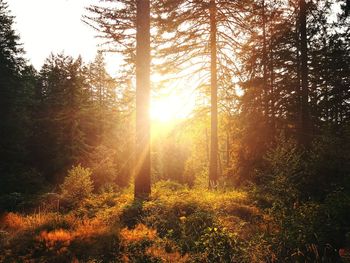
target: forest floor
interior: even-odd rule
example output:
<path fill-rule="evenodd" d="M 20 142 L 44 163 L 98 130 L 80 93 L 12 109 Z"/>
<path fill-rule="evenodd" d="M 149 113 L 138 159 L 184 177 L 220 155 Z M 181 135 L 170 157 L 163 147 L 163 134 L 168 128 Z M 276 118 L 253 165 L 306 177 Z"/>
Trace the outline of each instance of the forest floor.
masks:
<path fill-rule="evenodd" d="M 246 192 L 238 191 L 209 191 L 205 189 L 189 189 L 175 183 L 167 182 L 160 182 L 154 186 L 151 198 L 143 203 L 134 203 L 132 189 L 116 192 L 111 191 L 92 196 L 73 206 L 60 205 L 52 198 L 47 198 L 34 213 L 7 213 L 2 215 L 0 221 L 0 262 L 255 262 L 259 262 L 265 256 L 272 256 L 267 247 L 259 241 L 259 233 L 266 232 L 269 219 L 265 216 L 250 201 Z"/>

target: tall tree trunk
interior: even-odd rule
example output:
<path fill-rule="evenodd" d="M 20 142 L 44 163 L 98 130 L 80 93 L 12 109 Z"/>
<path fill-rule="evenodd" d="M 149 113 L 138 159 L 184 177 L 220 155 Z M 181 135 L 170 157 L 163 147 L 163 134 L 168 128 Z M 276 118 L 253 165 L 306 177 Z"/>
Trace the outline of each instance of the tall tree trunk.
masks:
<path fill-rule="evenodd" d="M 302 145 L 306 146 L 309 140 L 309 108 L 308 101 L 309 97 L 308 84 L 308 70 L 307 59 L 308 53 L 307 40 L 306 17 L 306 5 L 305 0 L 299 0 L 299 22 L 300 30 L 299 28 L 300 33 L 301 63 L 301 122 L 300 141 Z"/>
<path fill-rule="evenodd" d="M 213 188 L 217 186 L 218 172 L 218 136 L 217 131 L 218 121 L 217 98 L 217 36 L 216 5 L 215 0 L 210 0 L 210 39 L 211 61 L 211 143 L 210 154 L 209 177 L 209 188 Z"/>
<path fill-rule="evenodd" d="M 206 127 L 205 131 L 206 137 L 206 153 L 207 161 L 209 164 L 210 160 L 210 156 L 209 143 L 210 139 L 209 137 L 208 130 Z"/>
<path fill-rule="evenodd" d="M 270 45 L 270 58 L 269 62 L 270 78 L 270 83 L 271 103 L 271 126 L 273 130 L 271 131 L 275 132 L 276 130 L 276 112 L 275 114 L 276 108 L 275 110 L 276 97 L 274 87 L 275 78 L 274 71 L 274 56 L 273 43 L 273 39 L 274 39 L 272 34 L 271 32 Z"/>
<path fill-rule="evenodd" d="M 229 169 L 230 165 L 230 149 L 231 151 L 230 146 L 230 133 L 229 124 L 226 130 L 226 168 Z"/>
<path fill-rule="evenodd" d="M 144 199 L 148 198 L 151 192 L 151 170 L 150 147 L 150 119 L 149 115 L 150 101 L 150 63 L 151 59 L 150 52 L 150 0 L 136 0 L 137 6 L 137 12 L 136 27 L 137 31 L 136 36 L 136 156 L 135 179 L 135 187 L 134 196 L 138 199 Z"/>

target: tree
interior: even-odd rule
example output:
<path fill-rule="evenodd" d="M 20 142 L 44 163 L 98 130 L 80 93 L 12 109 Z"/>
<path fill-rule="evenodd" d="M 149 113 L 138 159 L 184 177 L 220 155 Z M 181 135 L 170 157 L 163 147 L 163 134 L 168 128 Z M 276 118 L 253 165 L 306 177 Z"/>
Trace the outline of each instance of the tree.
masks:
<path fill-rule="evenodd" d="M 150 48 L 150 0 L 137 0 L 136 36 L 136 153 L 135 182 L 135 188 L 134 192 L 135 198 L 148 198 L 151 192 L 151 169 L 150 146 L 150 121 L 149 117 L 150 89 L 150 65 L 151 61 Z"/>
<path fill-rule="evenodd" d="M 217 184 L 218 176 L 218 121 L 217 98 L 217 35 L 217 30 L 216 13 L 217 13 L 215 0 L 211 0 L 210 3 L 210 46 L 211 68 L 210 72 L 211 76 L 211 96 L 210 94 L 211 102 L 211 146 L 210 153 L 209 176 L 209 188 L 215 188 Z"/>
<path fill-rule="evenodd" d="M 122 54 L 125 62 L 118 84 L 127 88 L 129 87 L 134 75 L 136 75 L 136 136 L 135 171 L 135 198 L 147 198 L 151 191 L 150 179 L 151 175 L 150 152 L 150 122 L 149 115 L 151 59 L 150 55 L 151 51 L 151 34 L 150 30 L 151 24 L 151 8 L 149 0 L 137 0 L 135 1 L 123 0 L 114 4 L 104 5 L 102 0 L 100 6 L 94 5 L 88 8 L 89 15 L 85 16 L 85 22 L 97 30 L 102 37 L 106 39 L 106 49 L 109 51 L 115 51 Z"/>
<path fill-rule="evenodd" d="M 16 107 L 18 87 L 20 83 L 20 71 L 23 66 L 23 62 L 20 57 L 24 53 L 18 42 L 19 41 L 19 37 L 13 29 L 13 18 L 9 13 L 7 4 L 2 0 L 0 2 L 0 22 L 1 26 L 0 31 L 0 120 L 1 118 L 0 127 L 0 155 L 2 160 L 13 160 L 11 155 L 14 154 L 16 143 L 13 137 L 16 131 L 16 118 L 12 118 L 17 114 L 14 111 L 15 105 Z"/>
<path fill-rule="evenodd" d="M 53 175 L 59 174 L 72 165 L 81 162 L 84 157 L 90 152 L 94 141 L 88 140 L 89 128 L 95 120 L 89 106 L 89 98 L 90 92 L 87 80 L 87 71 L 80 57 L 76 59 L 63 54 L 55 55 L 52 54 L 45 62 L 40 72 L 39 78 L 40 82 L 37 93 L 40 102 L 36 110 L 37 116 L 36 115 L 37 124 L 35 132 L 36 152 L 36 164 L 45 175 L 53 182 L 60 181 L 61 178 L 54 178 Z"/>
<path fill-rule="evenodd" d="M 96 141 L 96 144 L 100 144 L 105 142 L 108 138 L 108 132 L 117 120 L 116 119 L 116 115 L 113 111 L 113 109 L 116 105 L 117 101 L 116 94 L 116 81 L 107 73 L 103 53 L 99 51 L 94 61 L 88 65 L 88 83 L 90 92 L 89 93 L 89 105 L 93 114 L 97 114 L 95 115 L 96 121 L 94 122 L 95 126 L 95 131 L 90 135 L 92 135 L 90 139 Z"/>
<path fill-rule="evenodd" d="M 20 39 L 13 28 L 14 18 L 11 14 L 5 1 L 0 0 L 0 101 L 0 192 L 5 193 L 13 191 L 27 191 L 32 188 L 23 186 L 24 182 L 29 182 L 29 180 L 35 180 L 37 175 L 31 174 L 30 163 L 30 147 L 29 147 L 32 129 L 32 108 L 35 103 L 34 98 L 34 89 L 36 82 L 36 72 L 34 68 L 28 64 L 23 57 L 24 51 L 20 43 Z"/>
<path fill-rule="evenodd" d="M 310 124 L 308 100 L 309 100 L 308 74 L 308 53 L 307 38 L 307 34 L 306 9 L 307 9 L 306 5 L 305 0 L 299 0 L 299 21 L 300 43 L 301 66 L 300 71 L 301 69 L 301 122 L 300 137 L 300 141 L 305 147 L 309 140 L 309 132 L 310 134 L 309 126 Z"/>
<path fill-rule="evenodd" d="M 157 23 L 159 31 L 158 38 L 159 43 L 158 47 L 157 57 L 162 58 L 162 63 L 157 67 L 157 71 L 164 74 L 168 74 L 170 79 L 178 78 L 178 76 L 191 80 L 195 79 L 197 89 L 206 94 L 210 98 L 210 102 L 206 106 L 210 109 L 211 123 L 209 173 L 209 188 L 215 187 L 218 179 L 218 146 L 219 142 L 218 137 L 218 114 L 221 109 L 217 106 L 225 103 L 223 99 L 217 96 L 220 93 L 224 94 L 226 90 L 232 88 L 233 84 L 232 80 L 235 75 L 235 49 L 236 41 L 235 37 L 239 35 L 240 29 L 242 25 L 242 19 L 249 11 L 244 7 L 246 3 L 242 1 L 216 1 L 212 0 L 202 1 L 178 0 L 167 0 L 160 7 L 160 13 L 157 17 Z"/>

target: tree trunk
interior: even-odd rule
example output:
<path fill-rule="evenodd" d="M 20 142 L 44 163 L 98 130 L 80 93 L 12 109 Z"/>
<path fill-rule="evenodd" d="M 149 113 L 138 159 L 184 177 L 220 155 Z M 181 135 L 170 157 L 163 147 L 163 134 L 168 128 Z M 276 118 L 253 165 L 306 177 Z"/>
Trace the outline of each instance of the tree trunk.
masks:
<path fill-rule="evenodd" d="M 305 0 L 300 0 L 299 5 L 299 19 L 300 19 L 299 23 L 300 29 L 299 28 L 300 33 L 301 63 L 301 122 L 300 141 L 302 145 L 306 146 L 309 140 L 309 107 L 308 102 L 309 98 L 308 83 L 308 71 L 307 58 L 308 54 L 307 41 L 306 16 L 306 5 Z"/>
<path fill-rule="evenodd" d="M 151 170 L 150 147 L 150 119 L 149 115 L 150 101 L 150 63 L 151 59 L 150 52 L 150 0 L 137 0 L 137 13 L 136 26 L 137 30 L 136 37 L 136 148 L 135 181 L 135 188 L 134 195 L 136 199 L 147 199 L 151 192 Z"/>
<path fill-rule="evenodd" d="M 270 58 L 269 62 L 270 72 L 270 80 L 271 106 L 271 126 L 273 130 L 271 131 L 275 132 L 276 130 L 276 115 L 275 111 L 276 111 L 275 107 L 276 101 L 276 96 L 274 88 L 275 77 L 274 72 L 274 60 L 273 39 L 274 39 L 272 34 L 271 32 L 270 47 Z"/>
<path fill-rule="evenodd" d="M 229 169 L 230 167 L 230 131 L 229 127 L 227 127 L 226 134 L 226 168 Z"/>
<path fill-rule="evenodd" d="M 217 42 L 216 38 L 217 33 L 216 16 L 216 5 L 215 0 L 210 0 L 210 40 L 211 62 L 211 143 L 210 154 L 209 177 L 209 188 L 215 188 L 217 184 L 218 174 L 218 138 L 217 131 L 218 121 L 217 98 Z"/>

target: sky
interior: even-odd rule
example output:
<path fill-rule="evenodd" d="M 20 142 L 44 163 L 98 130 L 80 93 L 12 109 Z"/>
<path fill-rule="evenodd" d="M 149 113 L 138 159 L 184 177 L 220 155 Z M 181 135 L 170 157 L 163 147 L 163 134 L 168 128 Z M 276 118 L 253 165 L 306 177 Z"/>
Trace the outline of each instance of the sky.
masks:
<path fill-rule="evenodd" d="M 40 69 L 44 61 L 51 52 L 58 53 L 64 51 L 66 55 L 70 55 L 76 57 L 80 54 L 86 62 L 93 60 L 96 54 L 98 41 L 94 36 L 98 33 L 80 20 L 84 12 L 84 7 L 97 2 L 96 0 L 7 0 L 11 12 L 15 17 L 15 23 L 14 27 L 19 34 L 24 48 L 26 52 L 26 56 L 36 69 Z"/>
<path fill-rule="evenodd" d="M 63 51 L 68 55 L 76 57 L 80 54 L 86 62 L 93 60 L 96 54 L 98 42 L 102 40 L 95 38 L 97 32 L 81 21 L 82 16 L 85 12 L 84 7 L 99 2 L 96 0 L 7 0 L 11 11 L 15 18 L 15 28 L 20 35 L 27 57 L 36 69 L 40 69 L 44 61 L 52 51 L 54 53 L 59 53 Z M 106 55 L 107 69 L 113 75 L 117 70 L 118 60 L 118 56 Z M 339 8 L 339 5 L 333 8 Z"/>
<path fill-rule="evenodd" d="M 15 17 L 15 29 L 20 36 L 21 42 L 26 52 L 26 56 L 36 69 L 39 70 L 50 53 L 59 53 L 63 51 L 67 55 L 75 57 L 82 55 L 84 61 L 88 62 L 93 60 L 96 54 L 100 40 L 96 38 L 97 32 L 81 21 L 82 16 L 86 11 L 83 9 L 91 4 L 96 4 L 99 0 L 7 0 L 11 12 Z M 154 99 L 152 103 L 152 109 L 151 114 L 156 119 L 163 121 L 168 121 L 175 118 L 182 118 L 190 113 L 194 107 L 193 88 L 189 89 L 186 85 L 182 84 L 187 92 L 182 91 L 180 94 L 174 94 L 173 86 L 167 89 L 168 94 L 159 99 Z M 104 57 L 107 64 L 107 70 L 113 77 L 117 73 L 121 60 L 121 56 L 108 54 Z"/>

